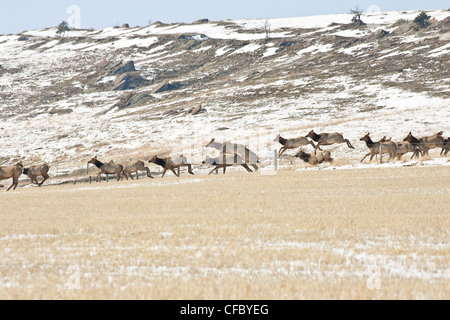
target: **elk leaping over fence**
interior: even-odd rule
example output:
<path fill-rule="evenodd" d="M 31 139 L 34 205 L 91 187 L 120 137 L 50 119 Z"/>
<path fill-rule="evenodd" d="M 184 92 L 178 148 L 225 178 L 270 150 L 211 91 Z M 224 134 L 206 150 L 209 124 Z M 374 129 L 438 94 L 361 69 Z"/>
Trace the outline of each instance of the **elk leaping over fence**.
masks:
<path fill-rule="evenodd" d="M 305 137 L 300 137 L 287 139 L 280 136 L 282 135 L 278 134 L 276 138 L 272 141 L 279 142 L 279 143 L 284 146 L 279 150 L 278 157 L 280 157 L 286 150 L 291 149 L 295 149 L 299 147 L 308 145 L 312 145 L 314 149 L 316 149 L 316 145 L 311 141 Z"/>
<path fill-rule="evenodd" d="M 17 163 L 16 165 L 5 167 L 0 167 L 0 181 L 2 180 L 6 180 L 11 178 L 13 179 L 13 183 L 12 184 L 7 190 L 8 192 L 12 187 L 14 191 L 18 185 L 19 179 L 19 178 L 23 172 L 23 167 L 22 163 Z"/>
<path fill-rule="evenodd" d="M 323 133 L 317 134 L 312 130 L 305 136 L 309 138 L 310 138 L 316 142 L 317 142 L 316 148 L 320 150 L 322 150 L 319 146 L 346 143 L 349 148 L 354 149 L 355 149 L 347 138 L 346 140 L 341 133 Z"/>

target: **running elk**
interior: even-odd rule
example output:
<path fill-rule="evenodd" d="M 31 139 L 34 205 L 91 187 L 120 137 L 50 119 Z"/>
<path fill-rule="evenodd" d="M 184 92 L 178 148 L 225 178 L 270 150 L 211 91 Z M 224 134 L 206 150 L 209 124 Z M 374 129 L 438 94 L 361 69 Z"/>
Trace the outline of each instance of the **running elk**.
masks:
<path fill-rule="evenodd" d="M 109 174 L 116 174 L 117 176 L 117 181 L 119 181 L 124 178 L 122 176 L 124 168 L 123 165 L 119 164 L 115 164 L 111 161 L 110 163 L 103 163 L 97 159 L 97 156 L 88 161 L 88 164 L 94 164 L 100 171 L 97 175 L 96 181 L 98 182 L 101 178 L 101 175 L 104 174 L 108 177 Z"/>
<path fill-rule="evenodd" d="M 48 172 L 50 167 L 46 164 L 42 164 L 44 165 L 33 166 L 23 169 L 23 174 L 27 175 L 31 180 L 31 182 L 36 184 L 40 187 L 42 186 L 45 181 L 49 178 Z M 41 175 L 44 179 L 39 183 L 36 177 L 40 177 Z"/>
<path fill-rule="evenodd" d="M 286 150 L 290 149 L 294 149 L 299 147 L 308 145 L 312 145 L 314 149 L 316 149 L 316 145 L 311 141 L 305 137 L 300 137 L 287 139 L 283 138 L 279 133 L 276 138 L 272 141 L 278 142 L 283 145 L 278 154 L 278 157 L 282 157 L 281 156 Z"/>
<path fill-rule="evenodd" d="M 207 156 L 205 160 L 201 163 L 206 164 L 207 164 L 215 166 L 215 168 L 208 174 L 211 175 L 215 170 L 217 175 L 218 174 L 218 170 L 223 167 L 223 174 L 227 173 L 226 172 L 226 168 L 235 165 L 240 165 L 245 168 L 248 172 L 253 172 L 248 166 L 241 156 L 237 154 L 233 155 L 227 155 L 221 154 L 221 155 L 215 158 L 211 158 Z"/>
<path fill-rule="evenodd" d="M 0 167 L 0 181 L 2 180 L 6 180 L 12 178 L 13 180 L 13 184 L 6 190 L 9 191 L 12 187 L 14 191 L 15 190 L 18 184 L 19 178 L 23 172 L 23 166 L 21 163 L 17 163 L 17 164 L 12 166 L 6 167 Z"/>
<path fill-rule="evenodd" d="M 444 148 L 443 146 L 441 153 L 439 154 L 443 155 L 447 155 L 447 154 L 450 150 L 450 138 L 447 138 L 444 142 Z"/>
<path fill-rule="evenodd" d="M 128 177 L 130 177 L 133 181 L 134 179 L 132 175 L 134 173 L 136 173 L 136 177 L 138 177 L 139 171 L 143 171 L 147 173 L 147 177 L 152 178 L 153 180 L 153 176 L 152 176 L 149 168 L 147 167 L 145 167 L 145 165 L 143 161 L 138 161 L 130 165 L 125 165 L 123 172 L 123 174 L 128 181 Z"/>
<path fill-rule="evenodd" d="M 413 154 L 411 158 L 411 159 L 414 157 L 419 157 L 419 154 L 422 154 L 421 150 L 417 147 L 415 146 L 411 143 L 407 141 L 403 141 L 401 142 L 396 142 L 397 148 L 397 159 L 400 160 L 401 160 L 402 156 L 407 153 L 412 152 Z"/>
<path fill-rule="evenodd" d="M 247 147 L 243 145 L 230 142 L 226 142 L 220 143 L 215 141 L 213 138 L 205 147 L 213 148 L 220 151 L 223 154 L 230 154 L 232 155 L 237 154 L 241 156 L 245 161 L 249 165 L 253 167 L 257 172 L 259 168 L 257 165 L 260 161 L 258 155 L 252 151 Z"/>
<path fill-rule="evenodd" d="M 342 134 L 338 133 L 324 133 L 316 134 L 313 129 L 305 136 L 317 142 L 316 148 L 320 149 L 321 151 L 320 146 L 325 145 L 331 145 L 336 143 L 340 144 L 341 143 L 346 143 L 350 149 L 355 149 L 351 144 L 349 140 L 344 138 Z"/>
<path fill-rule="evenodd" d="M 147 162 L 152 163 L 161 166 L 163 169 L 162 179 L 165 175 L 167 170 L 171 170 L 178 178 L 179 174 L 174 170 L 177 168 L 184 167 L 185 165 L 188 169 L 189 174 L 194 175 L 192 171 L 192 165 L 187 162 L 187 158 L 183 156 L 177 156 L 173 157 L 161 158 L 155 156 Z"/>
<path fill-rule="evenodd" d="M 403 141 L 408 141 L 421 150 L 422 154 L 428 156 L 428 152 L 430 149 L 439 148 L 444 148 L 444 139 L 442 136 L 444 131 L 440 131 L 434 135 L 425 137 L 418 139 L 417 138 L 413 136 L 411 132 L 407 135 Z"/>
<path fill-rule="evenodd" d="M 364 136 L 365 137 L 360 138 L 360 141 L 364 141 L 369 149 L 369 153 L 364 156 L 361 160 L 360 162 L 364 162 L 363 161 L 366 157 L 370 155 L 369 163 L 373 158 L 374 156 L 380 154 L 380 148 L 381 150 L 381 154 L 389 154 L 389 160 L 394 158 L 397 154 L 397 146 L 394 142 L 390 141 L 386 142 L 373 142 L 371 138 L 370 137 L 370 133 L 369 133 Z"/>

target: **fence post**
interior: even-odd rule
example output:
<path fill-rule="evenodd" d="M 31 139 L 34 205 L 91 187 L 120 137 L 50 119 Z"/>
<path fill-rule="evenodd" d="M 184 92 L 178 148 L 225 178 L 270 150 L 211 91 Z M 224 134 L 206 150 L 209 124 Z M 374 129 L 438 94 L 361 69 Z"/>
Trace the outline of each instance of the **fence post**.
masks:
<path fill-rule="evenodd" d="M 274 151 L 274 170 L 277 171 L 278 169 L 278 151 L 276 148 Z"/>
<path fill-rule="evenodd" d="M 379 152 L 380 156 L 380 164 L 382 164 L 382 156 L 383 158 L 382 151 L 382 143 L 380 142 Z"/>

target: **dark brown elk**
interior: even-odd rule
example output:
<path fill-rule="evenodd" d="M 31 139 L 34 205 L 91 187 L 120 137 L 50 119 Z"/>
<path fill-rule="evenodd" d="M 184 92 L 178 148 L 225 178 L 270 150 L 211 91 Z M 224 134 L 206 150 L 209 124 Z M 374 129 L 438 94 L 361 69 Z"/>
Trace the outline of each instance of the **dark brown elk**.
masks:
<path fill-rule="evenodd" d="M 450 150 L 450 138 L 447 138 L 444 142 L 444 147 L 442 149 L 441 153 L 439 154 L 444 155 L 445 155 L 445 157 Z"/>
<path fill-rule="evenodd" d="M 43 184 L 49 177 L 48 173 L 49 169 L 49 168 L 48 164 L 41 164 L 43 165 L 33 166 L 23 169 L 23 174 L 27 175 L 31 180 L 31 182 L 37 184 L 40 188 Z M 39 183 L 36 177 L 40 177 L 41 175 L 44 179 Z"/>
<path fill-rule="evenodd" d="M 201 163 L 206 164 L 207 164 L 215 166 L 214 169 L 208 174 L 211 175 L 215 170 L 217 175 L 218 174 L 218 170 L 223 167 L 223 174 L 227 173 L 226 172 L 226 168 L 232 166 L 236 165 L 240 165 L 245 168 L 248 172 L 253 172 L 248 166 L 244 160 L 242 159 L 240 155 L 236 154 L 234 155 L 228 155 L 224 157 L 223 155 L 213 158 L 211 158 L 207 156 L 205 160 Z"/>
<path fill-rule="evenodd" d="M 231 154 L 231 155 L 238 154 L 244 159 L 247 164 L 251 166 L 257 171 L 259 170 L 258 163 L 260 162 L 259 158 L 256 153 L 252 151 L 244 145 L 230 142 L 222 142 L 224 143 L 217 142 L 213 138 L 205 147 L 213 148 L 220 151 L 222 155 Z"/>
<path fill-rule="evenodd" d="M 0 167 L 0 181 L 2 180 L 6 180 L 11 178 L 13 179 L 13 183 L 12 184 L 7 190 L 8 192 L 12 187 L 14 191 L 18 185 L 19 179 L 19 178 L 23 172 L 23 165 L 20 163 L 15 164 L 17 165 L 6 167 Z"/>
<path fill-rule="evenodd" d="M 328 151 L 321 151 L 314 153 L 310 154 L 306 152 L 302 149 L 300 149 L 300 151 L 295 156 L 312 165 L 322 164 L 320 163 L 328 162 L 332 163 L 334 159 L 332 158 L 331 157 L 331 153 Z"/>
<path fill-rule="evenodd" d="M 123 165 L 119 164 L 115 164 L 111 161 L 110 163 L 104 163 L 98 160 L 96 155 L 96 157 L 95 157 L 88 161 L 88 164 L 94 164 L 100 171 L 97 175 L 96 181 L 98 182 L 101 178 L 101 175 L 104 174 L 108 177 L 108 175 L 112 174 L 116 174 L 117 176 L 117 181 L 119 181 L 123 178 L 122 176 L 124 168 Z"/>
<path fill-rule="evenodd" d="M 407 141 L 411 143 L 416 147 L 417 147 L 421 150 L 422 154 L 423 155 L 428 156 L 428 153 L 430 149 L 439 148 L 444 148 L 444 139 L 442 136 L 444 131 L 440 131 L 434 135 L 420 138 L 419 139 L 413 136 L 411 132 L 403 139 L 403 141 Z"/>
<path fill-rule="evenodd" d="M 397 148 L 397 159 L 400 160 L 401 160 L 402 156 L 406 154 L 407 153 L 412 152 L 413 154 L 411 158 L 420 156 L 418 155 L 422 153 L 420 149 L 411 143 L 407 141 L 403 141 L 401 142 L 396 142 Z"/>
<path fill-rule="evenodd" d="M 310 138 L 316 142 L 317 142 L 316 148 L 320 149 L 321 151 L 320 146 L 325 145 L 330 145 L 335 144 L 346 143 L 350 149 L 355 149 L 351 144 L 349 140 L 344 138 L 342 134 L 338 133 L 324 133 L 316 134 L 313 129 L 305 136 L 309 138 Z"/>
<path fill-rule="evenodd" d="M 381 150 L 381 154 L 389 154 L 389 160 L 394 159 L 397 154 L 397 145 L 393 141 L 383 142 L 373 142 L 371 138 L 370 137 L 370 133 L 369 133 L 364 136 L 365 137 L 360 138 L 360 141 L 364 141 L 369 149 L 369 153 L 364 156 L 361 160 L 360 162 L 364 162 L 362 161 L 368 156 L 370 156 L 369 163 L 373 158 L 374 156 L 380 154 L 380 148 Z"/>
<path fill-rule="evenodd" d="M 300 137 L 287 139 L 280 136 L 282 135 L 278 134 L 276 138 L 272 141 L 278 142 L 283 145 L 278 154 L 279 158 L 286 150 L 291 149 L 295 149 L 299 147 L 308 145 L 312 145 L 314 149 L 316 149 L 316 145 L 311 141 L 305 137 Z"/>
<path fill-rule="evenodd" d="M 130 165 L 125 165 L 123 172 L 123 174 L 127 180 L 130 177 L 133 181 L 134 179 L 132 175 L 134 173 L 136 173 L 136 176 L 138 176 L 139 172 L 142 171 L 147 173 L 147 177 L 152 178 L 153 180 L 153 176 L 152 176 L 149 168 L 147 167 L 145 167 L 145 165 L 143 161 L 138 161 Z"/>
<path fill-rule="evenodd" d="M 163 171 L 162 177 L 163 179 L 165 175 L 167 170 L 171 170 L 177 177 L 179 177 L 178 173 L 175 170 L 175 169 L 186 166 L 188 169 L 189 174 L 195 175 L 192 171 L 192 165 L 187 162 L 187 158 L 183 156 L 177 156 L 173 157 L 161 158 L 155 156 L 147 162 L 152 163 L 153 163 L 162 167 Z"/>

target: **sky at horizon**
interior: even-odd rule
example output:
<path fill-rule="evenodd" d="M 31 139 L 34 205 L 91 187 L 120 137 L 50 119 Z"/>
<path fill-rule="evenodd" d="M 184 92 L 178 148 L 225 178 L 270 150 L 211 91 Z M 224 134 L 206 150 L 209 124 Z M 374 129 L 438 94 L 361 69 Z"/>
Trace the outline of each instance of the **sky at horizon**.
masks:
<path fill-rule="evenodd" d="M 372 0 L 368 1 L 344 0 L 339 1 L 321 0 L 312 1 L 282 0 L 275 1 L 271 0 L 229 0 L 225 1 L 203 0 L 171 0 L 151 0 L 147 1 L 133 0 L 42 0 L 38 1 L 20 0 L 2 2 L 0 9 L 0 34 L 13 34 L 28 30 L 32 30 L 57 26 L 62 21 L 68 21 L 71 27 L 100 29 L 120 25 L 127 23 L 131 26 L 145 26 L 157 21 L 167 23 L 184 22 L 189 23 L 205 18 L 215 21 L 230 19 L 260 19 L 281 18 L 346 13 L 357 6 L 364 12 L 383 11 L 395 11 L 448 9 L 450 5 L 449 1 L 437 0 L 419 1 L 415 0 L 399 1 Z"/>

